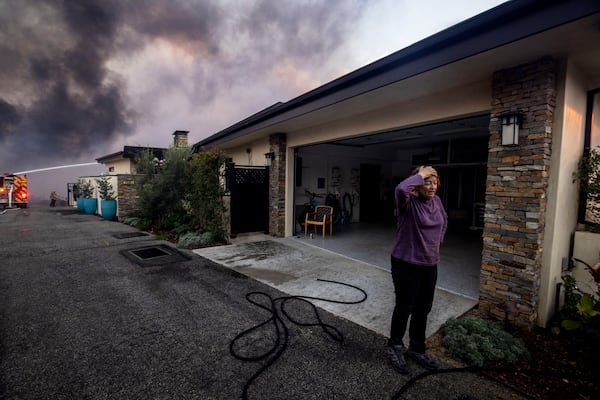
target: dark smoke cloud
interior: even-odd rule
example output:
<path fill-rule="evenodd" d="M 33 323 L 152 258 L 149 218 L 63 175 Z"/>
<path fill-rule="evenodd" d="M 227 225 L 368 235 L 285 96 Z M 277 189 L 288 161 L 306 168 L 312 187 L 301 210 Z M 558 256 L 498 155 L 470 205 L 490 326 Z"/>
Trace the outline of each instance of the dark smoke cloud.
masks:
<path fill-rule="evenodd" d="M 139 84 L 110 68 L 112 59 L 131 60 L 158 40 L 166 41 L 194 55 L 197 61 L 192 81 L 185 81 L 175 73 L 158 75 L 152 78 L 163 89 L 148 93 L 146 104 L 159 101 L 163 91 L 173 91 L 193 108 L 199 108 L 234 88 L 240 91 L 246 81 L 266 82 L 271 65 L 284 60 L 300 69 L 316 68 L 338 47 L 365 5 L 363 0 L 317 1 L 284 1 L 258 0 L 251 2 L 232 0 L 0 0 L 0 171 L 14 171 L 72 162 L 90 161 L 102 155 L 116 143 L 128 144 L 127 137 L 135 133 L 143 113 L 131 105 L 127 96 L 128 87 Z M 287 93 L 278 93 L 269 101 L 274 102 Z M 173 120 L 173 130 L 182 128 Z"/>

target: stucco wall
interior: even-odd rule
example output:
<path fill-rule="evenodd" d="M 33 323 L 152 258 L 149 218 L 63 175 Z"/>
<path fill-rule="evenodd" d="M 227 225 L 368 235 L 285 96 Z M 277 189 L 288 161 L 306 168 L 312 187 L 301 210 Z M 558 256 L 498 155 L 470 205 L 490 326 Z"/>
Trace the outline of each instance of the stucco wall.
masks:
<path fill-rule="evenodd" d="M 232 160 L 236 165 L 249 166 L 265 166 L 265 153 L 269 153 L 269 140 L 268 137 L 247 143 L 237 147 L 224 149 L 227 155 L 232 158 Z"/>
<path fill-rule="evenodd" d="M 578 190 L 577 186 L 573 181 L 572 174 L 577 168 L 577 164 L 583 150 L 586 106 L 586 85 L 585 78 L 577 69 L 575 65 L 562 63 L 557 84 L 557 103 L 552 134 L 552 155 L 549 173 L 548 198 L 545 231 L 544 235 L 542 265 L 540 280 L 540 292 L 537 324 L 544 327 L 553 316 L 556 304 L 555 300 L 557 283 L 561 282 L 562 267 L 569 257 L 572 235 L 577 223 L 577 210 Z"/>
<path fill-rule="evenodd" d="M 128 174 L 132 173 L 132 165 L 131 160 L 127 159 L 120 159 L 113 161 L 107 162 L 105 165 L 105 173 L 113 175 L 124 174 Z M 114 170 L 109 172 L 109 170 L 113 166 Z"/>

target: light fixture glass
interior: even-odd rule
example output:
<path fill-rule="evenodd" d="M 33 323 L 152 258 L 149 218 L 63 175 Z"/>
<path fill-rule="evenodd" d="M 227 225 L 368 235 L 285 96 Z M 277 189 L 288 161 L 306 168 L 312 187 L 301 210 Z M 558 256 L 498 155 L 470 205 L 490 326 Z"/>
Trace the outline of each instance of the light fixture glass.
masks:
<path fill-rule="evenodd" d="M 271 166 L 273 161 L 275 158 L 275 153 L 273 152 L 268 152 L 270 153 L 265 153 L 265 166 Z"/>
<path fill-rule="evenodd" d="M 507 146 L 518 145 L 519 137 L 519 131 L 521 123 L 522 118 L 520 113 L 507 113 L 501 117 L 502 127 L 502 145 Z"/>

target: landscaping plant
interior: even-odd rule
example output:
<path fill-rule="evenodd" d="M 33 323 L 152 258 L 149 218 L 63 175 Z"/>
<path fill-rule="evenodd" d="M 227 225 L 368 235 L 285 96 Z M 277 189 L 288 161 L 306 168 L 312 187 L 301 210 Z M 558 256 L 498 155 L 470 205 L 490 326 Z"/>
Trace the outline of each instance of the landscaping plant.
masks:
<path fill-rule="evenodd" d="M 522 342 L 503 330 L 498 322 L 486 320 L 478 317 L 467 317 L 459 319 L 451 319 L 442 326 L 443 338 L 442 342 L 453 357 L 463 360 L 472 366 L 482 367 L 486 361 L 499 361 L 514 362 L 521 360 L 529 359 L 529 353 Z"/>
<path fill-rule="evenodd" d="M 116 199 L 113 187 L 108 178 L 108 177 L 104 176 L 102 177 L 97 179 L 98 190 L 100 198 L 104 200 L 114 200 Z"/>

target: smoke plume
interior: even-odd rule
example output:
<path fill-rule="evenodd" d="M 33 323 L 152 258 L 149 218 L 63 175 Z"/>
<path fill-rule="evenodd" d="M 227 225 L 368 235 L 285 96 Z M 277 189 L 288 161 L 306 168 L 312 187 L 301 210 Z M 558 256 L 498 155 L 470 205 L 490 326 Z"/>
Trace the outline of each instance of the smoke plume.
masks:
<path fill-rule="evenodd" d="M 177 129 L 195 130 L 196 126 L 181 126 L 181 122 L 198 121 L 185 113 L 203 118 L 204 128 L 224 121 L 243 117 L 245 113 L 258 111 L 257 106 L 270 104 L 309 89 L 321 78 L 306 71 L 316 70 L 339 45 L 364 7 L 364 0 L 323 1 L 155 0 L 0 0 L 0 168 L 0 172 L 30 169 L 73 162 L 87 162 L 130 143 L 128 139 L 167 135 Z M 240 106 L 227 117 L 215 117 L 215 111 L 230 108 L 233 103 Z M 168 131 L 152 132 L 152 125 L 167 126 Z"/>

